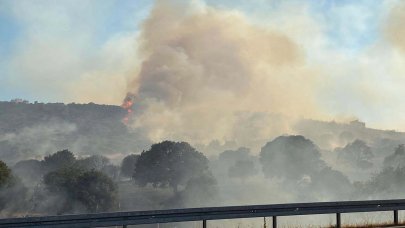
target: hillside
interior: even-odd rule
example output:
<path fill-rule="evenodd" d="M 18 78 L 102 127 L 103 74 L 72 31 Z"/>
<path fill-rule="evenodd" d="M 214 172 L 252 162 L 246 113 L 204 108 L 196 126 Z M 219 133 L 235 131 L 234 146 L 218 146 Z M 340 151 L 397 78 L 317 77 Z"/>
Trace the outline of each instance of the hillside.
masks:
<path fill-rule="evenodd" d="M 400 144 L 405 144 L 405 133 L 391 130 L 383 130 L 368 128 L 365 123 L 356 120 L 348 123 L 328 122 L 313 120 L 303 120 L 295 126 L 296 132 L 310 139 L 323 149 L 333 149 L 337 147 L 342 147 L 356 140 L 361 140 L 365 142 L 370 146 L 374 148 L 375 154 L 378 156 L 386 156 L 393 153 L 394 149 Z"/>
<path fill-rule="evenodd" d="M 147 149 L 150 143 L 143 134 L 132 131 L 122 122 L 128 112 L 119 106 L 109 105 L 100 105 L 92 103 L 86 104 L 40 103 L 31 103 L 19 100 L 7 102 L 0 102 L 0 159 L 12 164 L 21 159 L 35 158 L 67 148 L 80 155 L 103 154 L 115 158 L 130 153 L 138 153 L 144 149 Z M 391 154 L 398 145 L 405 143 L 405 133 L 368 128 L 365 123 L 358 121 L 353 121 L 349 123 L 328 122 L 313 120 L 302 120 L 295 125 L 294 129 L 296 134 L 302 135 L 310 139 L 322 149 L 331 150 L 337 147 L 342 147 L 358 139 L 364 141 L 372 148 L 375 155 L 382 158 Z M 223 152 L 219 149 L 216 154 Z"/>
<path fill-rule="evenodd" d="M 0 102 L 0 159 L 13 163 L 20 159 L 33 158 L 54 152 L 63 149 L 68 148 L 81 155 L 98 154 L 107 154 L 111 156 L 115 154 L 125 154 L 136 151 L 142 143 L 140 142 L 140 137 L 136 137 L 135 133 L 130 132 L 122 120 L 125 116 L 127 112 L 119 106 L 107 105 L 99 105 L 92 103 L 86 104 L 40 103 L 34 103 L 11 101 L 13 102 Z"/>

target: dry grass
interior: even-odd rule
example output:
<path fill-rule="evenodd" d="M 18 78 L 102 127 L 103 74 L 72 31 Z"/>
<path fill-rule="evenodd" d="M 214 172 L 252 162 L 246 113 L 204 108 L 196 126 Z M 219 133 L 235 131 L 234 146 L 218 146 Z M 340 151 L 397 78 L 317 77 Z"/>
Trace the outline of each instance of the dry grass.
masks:
<path fill-rule="evenodd" d="M 366 223 L 352 224 L 346 225 L 348 224 L 342 224 L 342 227 L 345 228 L 367 228 L 384 227 L 391 227 L 398 226 L 396 225 L 395 225 L 391 222 L 384 222 L 382 223 Z M 337 226 L 335 225 L 331 225 L 327 227 L 330 228 L 334 228 Z M 399 225 L 405 225 L 404 221 L 398 224 Z"/>

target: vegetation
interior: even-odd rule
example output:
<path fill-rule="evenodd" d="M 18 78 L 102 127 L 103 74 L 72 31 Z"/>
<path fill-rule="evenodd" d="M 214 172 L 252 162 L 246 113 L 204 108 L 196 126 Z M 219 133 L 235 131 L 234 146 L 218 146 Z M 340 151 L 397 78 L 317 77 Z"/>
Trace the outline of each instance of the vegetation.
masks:
<path fill-rule="evenodd" d="M 76 161 L 76 165 L 82 168 L 82 169 L 95 170 L 100 171 L 104 169 L 111 164 L 109 159 L 107 157 L 100 155 L 92 155 L 92 156 L 81 159 Z"/>
<path fill-rule="evenodd" d="M 23 182 L 30 185 L 34 185 L 40 181 L 42 176 L 42 162 L 34 159 L 29 159 L 31 160 L 24 160 L 20 161 L 14 165 L 13 169 L 12 167 L 14 173 L 23 180 Z"/>
<path fill-rule="evenodd" d="M 374 198 L 379 198 L 383 197 L 388 198 L 403 198 L 403 193 L 399 189 L 405 189 L 405 167 L 399 167 L 395 168 L 389 167 L 374 175 L 369 181 L 363 182 L 355 182 L 356 190 L 356 196 L 360 197 L 364 196 L 368 196 Z"/>
<path fill-rule="evenodd" d="M 121 167 L 121 175 L 124 177 L 132 177 L 134 173 L 137 162 L 140 156 L 141 155 L 139 155 L 132 154 L 127 156 L 122 160 Z"/>
<path fill-rule="evenodd" d="M 20 207 L 24 206 L 26 194 L 27 189 L 23 186 L 19 179 L 12 175 L 12 173 L 8 166 L 2 161 L 0 161 L 0 211 L 7 208 L 9 212 L 13 212 L 20 208 Z M 17 195 L 19 197 L 13 197 Z"/>
<path fill-rule="evenodd" d="M 191 178 L 202 175 L 205 173 L 209 172 L 208 163 L 208 159 L 201 153 L 197 151 L 186 142 L 177 142 L 165 141 L 151 146 L 150 150 L 142 152 L 138 160 L 133 177 L 134 179 L 139 185 L 144 186 L 150 182 L 155 187 L 160 187 L 171 186 L 176 193 L 178 190 L 178 186 L 186 184 Z"/>
<path fill-rule="evenodd" d="M 268 177 L 278 177 L 293 180 L 300 180 L 305 174 L 310 176 L 314 173 L 318 172 L 325 167 L 325 163 L 320 158 L 320 152 L 315 144 L 302 136 L 281 136 L 266 144 L 260 152 L 260 160 L 262 164 L 264 174 Z M 285 167 L 289 164 L 295 164 L 287 169 Z"/>
<path fill-rule="evenodd" d="M 66 168 L 72 166 L 76 161 L 76 159 L 73 153 L 68 150 L 62 150 L 50 155 L 46 156 L 42 162 L 42 166 L 44 171 L 47 172 L 51 172 L 62 168 Z"/>
<path fill-rule="evenodd" d="M 236 150 L 227 150 L 223 152 L 219 155 L 218 160 L 219 160 L 223 163 L 235 164 L 237 161 L 242 160 L 250 160 L 252 159 L 252 155 L 250 153 L 250 149 L 249 149 L 245 147 L 241 147 Z"/>
<path fill-rule="evenodd" d="M 44 155 L 53 153 L 61 149 L 66 148 L 74 149 L 77 154 L 86 156 L 95 154 L 104 155 L 115 153 L 127 153 L 134 150 L 138 151 L 150 144 L 149 140 L 137 133 L 129 132 L 127 127 L 122 120 L 127 115 L 127 111 L 119 106 L 107 105 L 99 105 L 92 103 L 86 104 L 40 103 L 36 102 L 32 104 L 27 102 L 0 102 L 0 136 L 8 135 L 12 137 L 0 137 L 0 159 L 10 164 L 14 164 L 22 160 L 43 157 Z"/>
<path fill-rule="evenodd" d="M 383 162 L 385 168 L 391 167 L 394 168 L 405 166 L 405 148 L 404 144 L 400 144 L 395 150 L 395 152 L 391 155 L 387 156 L 384 160 L 384 164 Z"/>
<path fill-rule="evenodd" d="M 2 161 L 0 161 L 0 188 L 3 188 L 9 185 L 12 178 L 11 171 L 6 164 Z"/>
<path fill-rule="evenodd" d="M 243 179 L 247 178 L 247 177 L 255 175 L 257 172 L 257 170 L 255 168 L 254 162 L 250 160 L 237 160 L 234 165 L 231 166 L 228 170 L 228 176 L 232 178 L 236 178 Z"/>
<path fill-rule="evenodd" d="M 199 176 L 195 176 L 188 180 L 184 190 L 176 194 L 170 201 L 169 205 L 174 206 L 182 207 L 187 206 L 192 207 L 211 206 L 217 198 L 218 192 L 217 183 L 214 177 L 210 173 L 206 173 Z"/>
<path fill-rule="evenodd" d="M 405 159 L 404 145 L 400 145 L 390 151 L 384 161 L 384 168 L 376 172 L 370 180 L 354 182 L 348 179 L 347 174 L 338 169 L 329 167 L 322 156 L 330 152 L 337 153 L 337 161 L 353 164 L 354 170 L 360 170 L 377 167 L 374 163 L 377 150 L 371 144 L 367 145 L 364 141 L 352 139 L 343 147 L 327 152 L 321 150 L 315 143 L 301 135 L 295 136 L 280 136 L 265 144 L 258 156 L 250 152 L 249 148 L 241 148 L 224 151 L 216 158 L 209 161 L 203 154 L 185 142 L 164 141 L 153 145 L 139 155 L 133 154 L 124 157 L 120 164 L 94 149 L 85 150 L 92 141 L 87 138 L 80 139 L 74 148 L 80 148 L 84 154 L 76 154 L 66 149 L 51 153 L 46 149 L 43 153 L 48 155 L 41 160 L 30 159 L 23 160 L 16 156 L 11 170 L 4 162 L 0 163 L 0 212 L 19 213 L 56 214 L 111 211 L 116 209 L 135 210 L 211 206 L 216 206 L 229 194 L 235 201 L 248 202 L 262 192 L 267 192 L 263 200 L 267 200 L 271 194 L 289 194 L 287 199 L 295 201 L 298 199 L 304 201 L 373 198 L 404 198 L 401 189 L 405 189 L 405 169 L 402 163 Z M 10 141 L 11 136 L 6 140 L 0 139 L 0 156 L 10 156 L 26 153 L 41 147 L 29 147 L 21 146 L 25 142 Z M 78 126 L 81 134 L 87 131 L 93 131 L 92 127 L 85 128 Z M 276 186 L 278 192 L 268 193 L 270 186 Z M 31 131 L 26 142 L 33 140 Z M 12 133 L 13 137 L 19 134 L 20 129 Z M 249 198 L 243 200 L 244 194 L 250 194 Z M 111 132 L 102 137 L 111 137 Z M 127 150 L 135 152 L 135 147 Z"/>
<path fill-rule="evenodd" d="M 82 206 L 89 212 L 100 212 L 114 210 L 117 204 L 116 195 L 117 187 L 109 177 L 102 173 L 95 170 L 87 171 L 74 167 L 69 167 L 67 168 L 63 168 L 59 170 L 48 173 L 44 178 L 44 182 L 48 190 L 52 193 L 62 196 L 65 200 L 61 202 L 62 206 L 60 213 L 72 212 L 76 208 Z"/>
<path fill-rule="evenodd" d="M 353 142 L 348 144 L 343 148 L 339 148 L 335 149 L 335 151 L 338 155 L 339 159 L 340 159 L 351 164 L 359 167 L 360 168 L 367 169 L 372 167 L 373 165 L 372 159 L 374 158 L 374 155 L 371 149 L 364 141 L 360 140 L 356 140 Z"/>
<path fill-rule="evenodd" d="M 48 103 L 48 104 L 36 102 L 32 104 L 27 102 L 0 102 L 0 132 L 16 132 L 20 129 L 29 127 L 55 120 L 62 120 L 77 124 L 83 134 L 85 130 L 90 131 L 95 131 L 100 127 L 100 123 L 108 124 L 110 131 L 121 131 L 126 128 L 122 125 L 121 120 L 126 114 L 125 110 L 118 106 L 106 105 L 97 105 L 93 103 L 85 104 L 78 104 Z"/>

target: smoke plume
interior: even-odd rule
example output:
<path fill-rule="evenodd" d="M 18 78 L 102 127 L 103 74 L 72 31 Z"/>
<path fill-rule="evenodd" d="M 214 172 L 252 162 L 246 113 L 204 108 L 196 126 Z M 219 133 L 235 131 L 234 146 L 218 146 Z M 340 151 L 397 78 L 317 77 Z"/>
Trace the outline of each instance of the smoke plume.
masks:
<path fill-rule="evenodd" d="M 405 32 L 403 28 L 403 23 L 405 20 L 405 3 L 401 1 L 398 5 L 391 10 L 390 15 L 388 19 L 388 26 L 385 28 L 386 30 L 388 40 L 395 46 L 399 48 L 401 51 L 405 53 Z"/>
<path fill-rule="evenodd" d="M 206 143 L 216 139 L 222 141 L 231 140 L 246 144 L 290 131 L 290 122 L 299 117 L 320 117 L 320 112 L 314 101 L 314 90 L 318 79 L 317 72 L 306 63 L 305 55 L 299 46 L 285 34 L 250 24 L 244 16 L 235 12 L 216 9 L 202 5 L 157 1 L 149 17 L 143 24 L 141 38 L 140 53 L 144 58 L 139 74 L 134 80 L 129 92 L 135 95 L 135 117 L 134 127 L 143 130 L 153 140 L 157 141 L 166 138 Z M 248 135 L 250 142 L 245 142 Z"/>

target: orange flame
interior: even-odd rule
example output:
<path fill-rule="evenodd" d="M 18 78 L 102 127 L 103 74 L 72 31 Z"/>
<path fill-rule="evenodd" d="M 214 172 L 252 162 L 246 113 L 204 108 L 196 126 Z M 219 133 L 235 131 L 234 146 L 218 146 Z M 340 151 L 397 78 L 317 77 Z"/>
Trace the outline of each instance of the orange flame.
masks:
<path fill-rule="evenodd" d="M 123 118 L 122 122 L 127 125 L 128 125 L 131 116 L 132 110 L 133 104 L 134 106 L 133 96 L 132 96 L 128 94 L 124 100 L 122 105 L 120 106 L 127 111 L 127 113 L 125 117 Z"/>

